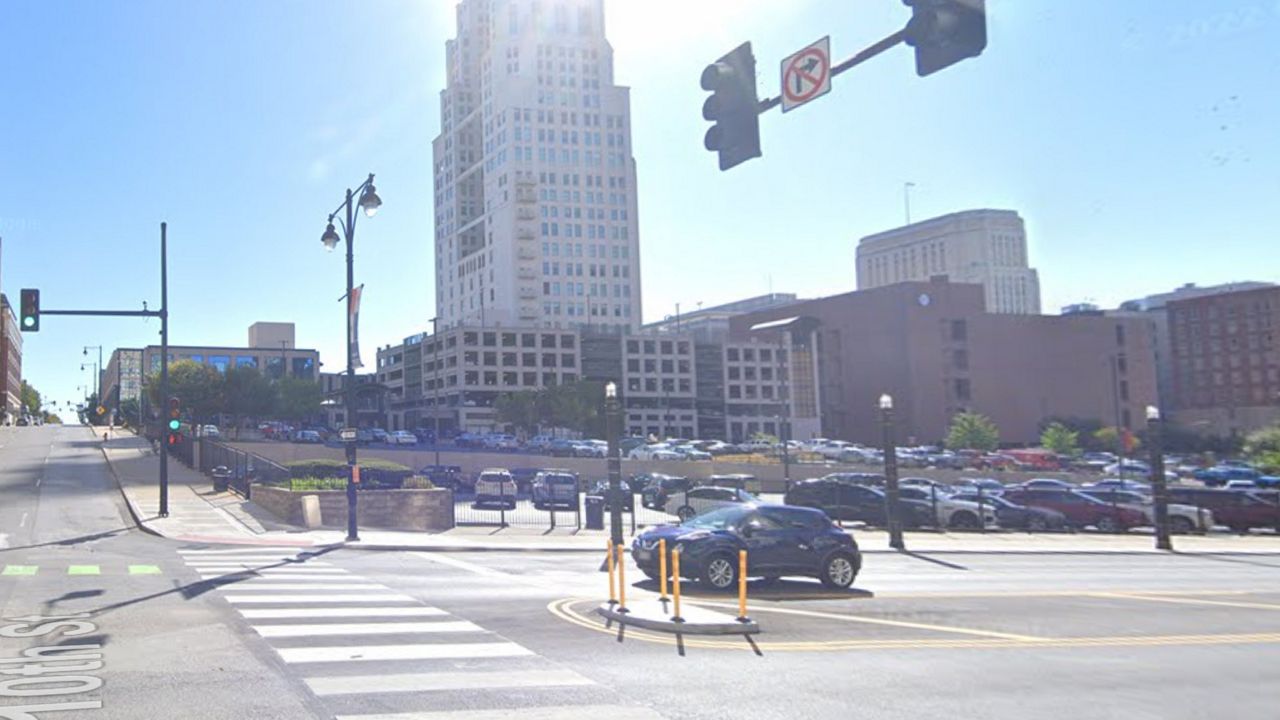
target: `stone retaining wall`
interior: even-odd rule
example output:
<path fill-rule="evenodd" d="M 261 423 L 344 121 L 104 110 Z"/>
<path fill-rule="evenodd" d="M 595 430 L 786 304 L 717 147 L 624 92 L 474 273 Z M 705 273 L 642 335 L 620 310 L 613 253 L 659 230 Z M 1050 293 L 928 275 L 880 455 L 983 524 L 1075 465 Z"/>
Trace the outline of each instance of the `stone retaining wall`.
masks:
<path fill-rule="evenodd" d="M 454 525 L 454 511 L 451 491 L 442 489 L 413 489 L 409 490 L 372 490 L 359 492 L 357 508 L 357 520 L 360 526 L 381 529 L 438 531 L 451 529 Z M 299 526 L 303 525 L 302 496 L 315 495 L 319 500 L 322 524 L 328 527 L 342 527 L 346 525 L 347 511 L 346 492 L 341 490 L 292 492 L 286 489 L 269 486 L 253 486 L 252 500 L 284 522 Z"/>

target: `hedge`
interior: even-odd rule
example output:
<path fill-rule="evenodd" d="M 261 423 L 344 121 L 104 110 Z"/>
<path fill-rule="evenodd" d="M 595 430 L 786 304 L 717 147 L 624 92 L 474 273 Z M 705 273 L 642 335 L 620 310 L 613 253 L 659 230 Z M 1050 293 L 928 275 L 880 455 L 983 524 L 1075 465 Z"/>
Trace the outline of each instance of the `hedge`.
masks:
<path fill-rule="evenodd" d="M 290 492 L 308 492 L 334 490 L 345 490 L 347 482 L 345 478 L 323 477 L 302 477 L 289 479 L 289 488 Z M 390 489 L 431 489 L 435 487 L 428 478 L 418 476 L 411 476 L 398 481 L 380 480 L 373 482 L 366 481 L 362 475 L 361 490 Z"/>

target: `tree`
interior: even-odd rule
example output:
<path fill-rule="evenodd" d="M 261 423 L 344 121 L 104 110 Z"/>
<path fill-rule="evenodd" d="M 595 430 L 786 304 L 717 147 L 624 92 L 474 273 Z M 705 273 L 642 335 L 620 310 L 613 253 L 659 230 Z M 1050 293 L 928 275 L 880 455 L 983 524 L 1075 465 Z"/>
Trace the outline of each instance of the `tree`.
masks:
<path fill-rule="evenodd" d="M 519 429 L 531 434 L 535 432 L 540 423 L 540 393 L 533 391 L 521 391 L 513 393 L 504 393 L 495 400 L 494 405 L 498 420 L 503 423 L 512 425 Z"/>
<path fill-rule="evenodd" d="M 989 452 L 999 448 L 999 431 L 997 427 L 990 419 L 983 415 L 975 413 L 960 413 L 954 416 L 945 443 L 950 449 L 971 449 Z"/>
<path fill-rule="evenodd" d="M 1051 425 L 1056 423 L 1077 434 L 1077 441 L 1084 451 L 1095 451 L 1105 449 L 1095 440 L 1095 433 L 1103 427 L 1102 421 L 1092 418 L 1085 418 L 1070 416 L 1050 416 L 1041 422 L 1040 428 L 1041 434 Z"/>
<path fill-rule="evenodd" d="M 180 360 L 169 365 L 169 396 L 179 398 L 185 415 L 194 420 L 203 420 L 224 410 L 225 377 L 216 368 L 188 360 Z M 160 409 L 161 416 L 168 412 L 168 398 L 162 397 L 158 373 L 153 373 L 147 377 L 145 385 L 149 400 L 153 407 Z"/>
<path fill-rule="evenodd" d="M 56 414 L 49 412 L 51 413 L 45 413 L 43 420 L 45 424 L 52 424 L 59 425 L 63 423 L 61 417 Z"/>
<path fill-rule="evenodd" d="M 228 368 L 224 379 L 225 387 L 225 411 L 232 416 L 233 423 L 237 436 L 243 418 L 260 418 L 273 412 L 278 402 L 278 388 L 254 367 Z"/>
<path fill-rule="evenodd" d="M 1119 454 L 1131 455 L 1139 449 L 1141 444 L 1138 438 L 1131 432 L 1126 429 L 1122 430 L 1111 425 L 1097 430 L 1094 434 L 1094 438 L 1099 445 L 1109 451 Z"/>
<path fill-rule="evenodd" d="M 319 413 L 322 407 L 323 393 L 319 382 L 293 377 L 284 377 L 275 385 L 279 396 L 276 414 L 283 419 L 295 422 L 300 422 Z"/>
<path fill-rule="evenodd" d="M 23 380 L 20 386 L 20 404 L 26 413 L 34 415 L 38 414 L 41 404 L 41 394 L 37 391 L 30 384 Z"/>
<path fill-rule="evenodd" d="M 1079 451 L 1078 442 L 1079 434 L 1060 422 L 1052 422 L 1042 431 L 1040 443 L 1042 447 L 1062 455 L 1074 455 Z"/>
<path fill-rule="evenodd" d="M 525 391 L 500 395 L 494 403 L 499 421 L 533 432 L 542 427 L 559 427 L 577 431 L 589 436 L 598 437 L 604 435 L 604 385 L 598 382 L 581 381 L 560 385 L 549 386 L 536 391 Z"/>
<path fill-rule="evenodd" d="M 1244 451 L 1249 458 L 1266 469 L 1270 472 L 1280 471 L 1280 423 L 1254 432 L 1247 436 L 1244 446 Z"/>

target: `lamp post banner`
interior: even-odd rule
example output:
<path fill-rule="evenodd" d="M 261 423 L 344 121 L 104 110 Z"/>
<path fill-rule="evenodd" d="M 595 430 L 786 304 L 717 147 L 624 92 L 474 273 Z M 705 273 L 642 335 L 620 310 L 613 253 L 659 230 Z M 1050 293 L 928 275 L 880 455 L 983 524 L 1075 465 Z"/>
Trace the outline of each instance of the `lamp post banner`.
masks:
<path fill-rule="evenodd" d="M 349 339 L 350 364 L 352 368 L 359 369 L 364 366 L 361 362 L 358 341 L 358 323 L 360 302 L 364 285 L 351 289 L 348 299 L 348 304 L 350 335 Z"/>

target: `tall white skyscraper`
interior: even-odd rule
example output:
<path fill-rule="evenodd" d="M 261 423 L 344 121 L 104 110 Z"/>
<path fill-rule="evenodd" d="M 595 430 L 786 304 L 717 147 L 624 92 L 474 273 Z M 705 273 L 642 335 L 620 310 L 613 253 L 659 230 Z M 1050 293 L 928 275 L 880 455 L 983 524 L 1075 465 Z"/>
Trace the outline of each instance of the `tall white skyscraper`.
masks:
<path fill-rule="evenodd" d="M 461 325 L 561 327 L 620 330 L 637 327 L 642 319 L 635 165 L 631 152 L 629 88 L 614 85 L 612 49 L 605 37 L 603 0 L 462 0 L 457 7 L 457 37 L 447 42 L 447 84 L 441 95 L 441 134 L 434 140 L 436 301 L 442 327 Z"/>

